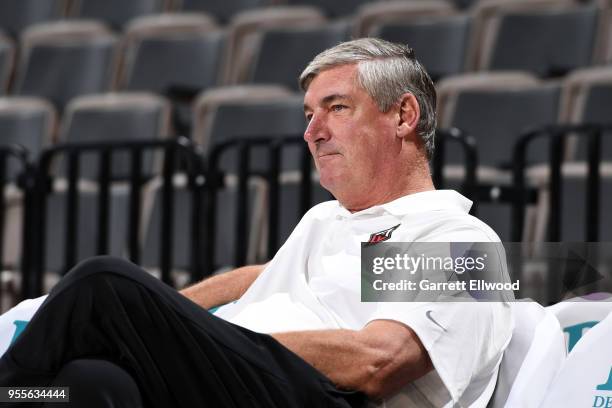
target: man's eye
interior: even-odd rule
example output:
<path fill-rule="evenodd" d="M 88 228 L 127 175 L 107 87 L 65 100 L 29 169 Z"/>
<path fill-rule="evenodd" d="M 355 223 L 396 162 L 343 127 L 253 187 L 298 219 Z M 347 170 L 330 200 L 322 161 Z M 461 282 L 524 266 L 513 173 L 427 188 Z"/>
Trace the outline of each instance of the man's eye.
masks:
<path fill-rule="evenodd" d="M 311 114 L 306 114 L 308 115 L 305 115 L 307 123 L 308 122 L 310 122 L 312 118 L 313 115 Z"/>
<path fill-rule="evenodd" d="M 346 108 L 346 106 L 342 105 L 333 105 L 331 108 L 332 111 L 334 111 L 338 112 Z"/>

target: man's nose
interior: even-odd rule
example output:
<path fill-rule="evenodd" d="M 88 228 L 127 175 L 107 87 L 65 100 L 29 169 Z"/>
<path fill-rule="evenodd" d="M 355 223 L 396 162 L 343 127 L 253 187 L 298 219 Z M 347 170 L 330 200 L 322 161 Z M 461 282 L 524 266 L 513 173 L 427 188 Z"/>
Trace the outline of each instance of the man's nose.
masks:
<path fill-rule="evenodd" d="M 328 140 L 330 136 L 329 130 L 327 126 L 323 117 L 317 115 L 313 115 L 305 131 L 304 136 L 304 140 L 310 143 L 314 143 Z"/>

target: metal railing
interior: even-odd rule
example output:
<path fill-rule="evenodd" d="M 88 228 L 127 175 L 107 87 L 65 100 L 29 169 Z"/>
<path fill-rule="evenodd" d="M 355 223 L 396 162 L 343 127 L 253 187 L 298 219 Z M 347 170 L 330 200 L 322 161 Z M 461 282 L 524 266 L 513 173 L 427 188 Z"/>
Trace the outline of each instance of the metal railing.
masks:
<path fill-rule="evenodd" d="M 549 157 L 548 166 L 549 170 L 548 221 L 548 231 L 547 240 L 551 242 L 557 242 L 561 240 L 562 230 L 562 215 L 563 207 L 562 192 L 563 188 L 562 171 L 568 138 L 577 138 L 580 143 L 586 138 L 587 150 L 586 162 L 587 166 L 585 203 L 586 212 L 585 233 L 585 240 L 591 242 L 599 241 L 599 220 L 601 180 L 600 170 L 602 137 L 605 132 L 612 130 L 611 125 L 582 124 L 578 125 L 555 125 L 542 127 L 527 132 L 516 142 L 513 153 L 513 186 L 515 193 L 512 205 L 512 230 L 511 235 L 513 241 L 521 241 L 524 226 L 526 206 L 533 201 L 533 191 L 526 185 L 527 157 L 529 149 L 533 141 L 544 138 L 549 142 Z"/>
<path fill-rule="evenodd" d="M 268 234 L 266 257 L 270 259 L 279 247 L 279 231 L 281 175 L 282 171 L 281 164 L 284 150 L 291 147 L 300 147 L 299 163 L 293 168 L 299 172 L 299 214 L 303 215 L 312 205 L 312 173 L 313 169 L 311 157 L 307 146 L 302 139 L 292 135 L 284 137 L 237 138 L 217 145 L 212 150 L 209 157 L 206 188 L 207 195 L 210 199 L 205 200 L 206 228 L 206 236 L 214 237 L 217 230 L 217 202 L 215 198 L 219 190 L 224 187 L 223 181 L 225 174 L 221 169 L 221 157 L 229 151 L 235 151 L 237 155 L 237 164 L 236 172 L 232 174 L 237 177 L 235 229 L 234 265 L 241 265 L 245 263 L 247 254 L 248 218 L 248 182 L 250 178 L 257 177 L 266 180 L 268 187 L 268 206 L 267 210 Z M 269 161 L 264 171 L 252 168 L 250 162 L 251 152 L 256 149 L 268 151 Z M 215 261 L 216 242 L 213 238 L 205 247 L 205 270 L 211 272 L 218 266 Z"/>
<path fill-rule="evenodd" d="M 129 185 L 129 201 L 127 237 L 129 259 L 138 264 L 142 255 L 139 234 L 141 226 L 142 190 L 147 177 L 142 168 L 143 156 L 148 151 L 158 151 L 163 153 L 161 176 L 163 180 L 159 262 L 162 281 L 172 284 L 170 273 L 172 264 L 173 188 L 172 176 L 181 170 L 179 163 L 186 163 L 190 187 L 193 191 L 192 235 L 192 269 L 194 276 L 201 276 L 202 265 L 198 246 L 201 239 L 199 227 L 201 214 L 201 188 L 205 166 L 202 154 L 190 141 L 184 138 L 169 140 L 59 144 L 43 151 L 37 167 L 31 172 L 29 186 L 26 190 L 26 227 L 24 231 L 23 263 L 22 268 L 23 278 L 22 293 L 24 297 L 33 297 L 43 293 L 43 277 L 46 267 L 46 210 L 48 198 L 53 191 L 54 179 L 63 178 L 67 181 L 65 214 L 66 226 L 64 233 L 63 273 L 67 272 L 77 261 L 78 246 L 80 242 L 78 231 L 80 163 L 84 155 L 98 157 L 97 179 L 92 181 L 97 184 L 97 219 L 96 254 L 107 254 L 109 249 L 110 194 L 111 184 L 115 182 L 111 174 L 114 156 L 119 152 L 128 152 L 131 166 L 128 180 L 121 180 Z M 61 158 L 66 162 L 66 174 L 53 175 L 53 165 Z"/>

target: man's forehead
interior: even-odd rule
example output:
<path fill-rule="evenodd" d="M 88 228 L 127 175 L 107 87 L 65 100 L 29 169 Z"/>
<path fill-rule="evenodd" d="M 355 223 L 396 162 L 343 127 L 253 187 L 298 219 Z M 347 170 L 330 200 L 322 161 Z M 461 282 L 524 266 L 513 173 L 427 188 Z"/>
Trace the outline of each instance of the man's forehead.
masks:
<path fill-rule="evenodd" d="M 336 99 L 351 99 L 354 94 L 359 91 L 355 76 L 356 70 L 356 64 L 348 64 L 321 71 L 312 79 L 304 96 L 304 106 L 324 104 Z"/>

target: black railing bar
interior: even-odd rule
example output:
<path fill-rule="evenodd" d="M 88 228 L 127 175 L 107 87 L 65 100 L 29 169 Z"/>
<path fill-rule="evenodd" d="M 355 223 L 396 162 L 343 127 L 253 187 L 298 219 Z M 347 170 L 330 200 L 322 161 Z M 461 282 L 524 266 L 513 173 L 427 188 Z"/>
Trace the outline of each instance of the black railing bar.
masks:
<path fill-rule="evenodd" d="M 192 200 L 191 222 L 190 226 L 191 246 L 190 250 L 191 270 L 191 284 L 199 281 L 205 276 L 205 272 L 203 261 L 203 254 L 200 246 L 203 241 L 204 236 L 202 223 L 204 219 L 203 212 L 204 209 L 202 201 L 204 196 L 204 191 L 203 186 L 205 177 L 203 175 L 190 178 L 189 186 Z M 200 170 L 195 170 L 196 174 L 200 173 Z"/>
<path fill-rule="evenodd" d="M 219 149 L 215 148 L 211 152 L 207 166 L 206 181 L 204 185 L 206 193 L 204 204 L 204 213 L 206 218 L 205 223 L 205 231 L 206 243 L 203 248 L 204 264 L 204 275 L 210 275 L 216 270 L 216 229 L 217 207 L 217 191 L 221 182 L 218 167 L 219 158 L 224 149 Z"/>
<path fill-rule="evenodd" d="M 68 157 L 68 166 L 67 170 L 68 176 L 68 183 L 66 211 L 66 232 L 64 242 L 64 261 L 62 274 L 67 273 L 70 268 L 76 264 L 78 249 L 78 236 L 79 210 L 78 183 L 80 168 L 80 156 L 75 152 L 69 152 Z"/>
<path fill-rule="evenodd" d="M 99 189 L 98 196 L 98 203 L 97 208 L 98 212 L 97 245 L 97 255 L 108 254 L 109 240 L 109 221 L 111 218 L 109 196 L 110 179 L 111 177 L 110 170 L 112 166 L 112 157 L 111 150 L 105 147 L 100 153 L 98 180 Z"/>
<path fill-rule="evenodd" d="M 165 148 L 165 158 L 163 166 L 162 208 L 162 215 L 160 233 L 161 233 L 160 240 L 161 245 L 160 252 L 160 259 L 161 277 L 162 281 L 174 287 L 171 275 L 173 252 L 174 233 L 173 228 L 174 207 L 173 192 L 174 191 L 173 180 L 174 169 L 176 161 L 175 154 L 175 149 L 171 147 Z"/>
<path fill-rule="evenodd" d="M 269 155 L 270 161 L 268 177 L 268 187 L 269 191 L 268 196 L 268 241 L 266 257 L 269 258 L 276 252 L 278 243 L 280 211 L 279 175 L 280 171 L 281 150 L 282 144 L 278 141 L 273 141 L 270 146 L 270 150 Z"/>
<path fill-rule="evenodd" d="M 435 136 L 435 147 L 434 154 L 432 160 L 432 180 L 436 189 L 440 189 L 444 188 L 443 166 L 444 162 L 445 150 L 446 137 L 445 136 L 448 132 L 438 129 Z"/>
<path fill-rule="evenodd" d="M 134 145 L 131 150 L 130 192 L 129 199 L 128 244 L 130 260 L 137 264 L 140 262 L 140 219 L 142 172 L 142 157 L 143 151 Z"/>
<path fill-rule="evenodd" d="M 249 241 L 248 237 L 249 229 L 247 224 L 249 219 L 248 214 L 248 206 L 249 196 L 248 186 L 250 178 L 249 171 L 250 148 L 252 145 L 243 142 L 238 144 L 238 178 L 237 191 L 236 214 L 235 257 L 235 266 L 243 266 L 246 262 L 246 256 Z"/>
<path fill-rule="evenodd" d="M 595 242 L 599 241 L 599 214 L 600 210 L 601 178 L 600 168 L 602 140 L 601 141 L 602 130 L 593 130 L 588 133 L 588 150 L 587 152 L 588 158 L 587 191 L 586 198 L 586 207 L 587 209 L 585 219 L 586 229 L 585 227 L 586 240 L 589 242 Z"/>
<path fill-rule="evenodd" d="M 561 181 L 561 168 L 565 151 L 564 147 L 565 139 L 565 133 L 557 129 L 552 129 L 553 138 L 551 139 L 549 168 L 550 176 L 548 204 L 549 215 L 548 222 L 548 240 L 551 242 L 559 242 L 561 239 L 561 220 L 563 204 L 562 201 L 562 193 L 563 187 Z"/>

